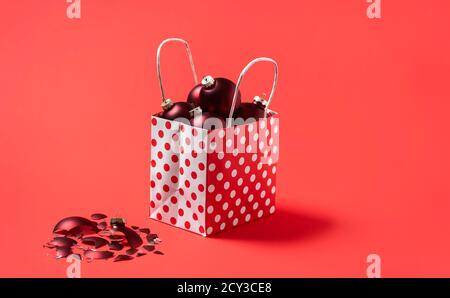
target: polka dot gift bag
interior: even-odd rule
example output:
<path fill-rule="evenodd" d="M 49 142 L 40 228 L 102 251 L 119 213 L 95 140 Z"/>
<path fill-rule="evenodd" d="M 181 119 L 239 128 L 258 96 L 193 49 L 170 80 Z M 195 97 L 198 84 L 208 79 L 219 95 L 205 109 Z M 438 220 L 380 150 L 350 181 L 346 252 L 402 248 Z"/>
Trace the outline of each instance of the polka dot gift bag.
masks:
<path fill-rule="evenodd" d="M 259 58 L 250 62 L 242 71 L 237 82 L 233 98 L 233 105 L 225 127 L 214 126 L 215 129 L 191 126 L 189 121 L 183 121 L 179 119 L 171 120 L 155 115 L 151 118 L 151 170 L 150 193 L 150 218 L 205 236 L 208 236 L 249 222 L 274 213 L 275 207 L 277 161 L 279 154 L 279 130 L 278 115 L 267 108 L 273 96 L 277 84 L 278 70 L 276 62 L 269 58 Z M 241 118 L 233 119 L 236 99 L 242 79 L 251 66 L 262 61 L 273 63 L 275 72 L 272 90 L 267 101 L 258 97 L 258 103 L 264 103 L 264 117 L 256 119 L 252 118 L 246 119 Z"/>

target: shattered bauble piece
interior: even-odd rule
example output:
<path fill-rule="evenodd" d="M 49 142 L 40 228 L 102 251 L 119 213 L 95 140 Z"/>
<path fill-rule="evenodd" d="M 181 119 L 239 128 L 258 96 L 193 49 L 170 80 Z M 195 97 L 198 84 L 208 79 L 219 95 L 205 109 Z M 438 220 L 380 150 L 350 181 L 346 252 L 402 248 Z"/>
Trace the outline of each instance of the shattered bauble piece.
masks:
<path fill-rule="evenodd" d="M 135 254 L 138 250 L 135 248 L 131 248 L 127 250 L 124 252 L 128 255 L 132 255 Z"/>
<path fill-rule="evenodd" d="M 103 238 L 94 236 L 90 236 L 92 237 L 83 237 L 81 240 L 82 243 L 87 245 L 94 246 L 96 249 L 104 246 L 108 244 L 109 244 L 109 242 Z"/>
<path fill-rule="evenodd" d="M 234 82 L 225 78 L 214 78 L 208 75 L 203 78 L 201 82 L 202 86 L 199 96 L 200 98 L 200 106 L 202 111 L 212 113 L 219 115 L 224 118 L 228 117 L 230 112 L 233 101 L 233 98 L 236 86 Z M 241 95 L 238 90 L 238 94 L 236 98 L 235 109 L 239 107 L 241 100 Z"/>
<path fill-rule="evenodd" d="M 118 251 L 122 250 L 124 246 L 118 242 L 112 242 L 108 245 L 110 250 Z"/>
<path fill-rule="evenodd" d="M 117 256 L 116 258 L 114 258 L 113 262 L 125 261 L 132 260 L 133 258 L 132 256 L 128 255 L 121 255 Z"/>
<path fill-rule="evenodd" d="M 69 217 L 63 219 L 54 226 L 53 232 L 56 234 L 60 234 L 70 236 L 79 236 L 97 233 L 99 230 L 96 223 L 88 219 L 82 217 L 75 216 Z"/>
<path fill-rule="evenodd" d="M 163 255 L 164 255 L 164 253 L 160 251 L 154 251 L 154 254 Z"/>
<path fill-rule="evenodd" d="M 109 238 L 111 242 L 119 242 L 119 243 L 125 240 L 125 235 L 119 234 L 121 235 L 117 234 L 113 234 L 107 237 Z"/>
<path fill-rule="evenodd" d="M 174 120 L 178 118 L 183 118 L 189 120 L 190 118 L 190 114 L 189 112 L 192 108 L 192 106 L 186 102 L 173 102 L 169 99 L 164 100 L 164 101 L 162 105 L 163 111 L 157 114 L 157 116 L 168 120 Z"/>
<path fill-rule="evenodd" d="M 57 259 L 64 258 L 72 254 L 72 250 L 71 247 L 57 247 L 56 250 L 56 257 Z"/>
<path fill-rule="evenodd" d="M 137 252 L 136 257 L 139 257 L 147 255 L 146 254 L 146 253 L 142 251 L 138 251 L 138 254 Z"/>
<path fill-rule="evenodd" d="M 126 219 L 117 217 L 110 219 L 111 227 L 104 221 L 99 223 L 91 221 L 82 217 L 69 217 L 62 220 L 55 226 L 54 231 L 59 232 L 54 234 L 63 236 L 56 236 L 51 240 L 43 245 L 44 248 L 55 249 L 55 255 L 57 259 L 65 258 L 73 254 L 78 255 L 83 254 L 83 259 L 89 262 L 100 259 L 110 259 L 114 257 L 114 262 L 133 259 L 133 256 L 140 257 L 145 255 L 149 252 L 155 250 L 155 245 L 161 241 L 156 234 L 150 234 L 150 228 L 140 228 L 137 226 L 126 227 Z M 107 216 L 100 213 L 95 213 L 101 215 L 97 216 L 91 215 L 93 219 L 99 218 L 99 221 Z M 150 241 L 148 245 L 142 246 L 143 242 L 143 237 Z M 124 250 L 124 253 L 115 258 L 117 252 Z M 97 228 L 96 235 L 86 236 L 86 233 L 94 233 Z M 65 235 L 73 234 L 78 237 L 69 238 Z M 109 241 L 103 237 L 109 238 Z M 101 251 L 96 249 L 102 249 Z"/>
<path fill-rule="evenodd" d="M 157 234 L 148 234 L 146 237 L 148 242 L 150 243 L 151 242 L 155 241 L 157 238 L 158 240 L 158 238 Z"/>
<path fill-rule="evenodd" d="M 127 244 L 132 248 L 136 248 L 142 245 L 143 243 L 142 239 L 139 235 L 138 233 L 137 233 L 133 230 L 127 227 L 123 226 L 120 226 L 116 229 L 119 231 L 123 233 L 124 233 Z"/>
<path fill-rule="evenodd" d="M 55 237 L 55 238 L 47 243 L 48 246 L 57 247 L 71 247 L 77 244 L 77 241 L 73 239 L 66 237 Z"/>
<path fill-rule="evenodd" d="M 144 245 L 143 248 L 150 252 L 154 251 L 155 250 L 155 246 L 153 245 Z"/>
<path fill-rule="evenodd" d="M 149 234 L 150 233 L 150 229 L 148 228 L 143 228 L 139 229 L 140 232 L 145 234 Z"/>
<path fill-rule="evenodd" d="M 241 103 L 240 107 L 237 110 L 235 114 L 235 118 L 241 118 L 245 120 L 252 119 L 259 120 L 257 119 L 264 118 L 265 116 L 265 112 L 267 104 L 267 103 L 262 97 L 256 96 L 255 95 L 253 103 Z M 271 116 L 268 113 L 267 117 Z"/>
<path fill-rule="evenodd" d="M 96 226 L 101 230 L 105 230 L 108 226 L 106 222 L 101 222 Z"/>
<path fill-rule="evenodd" d="M 113 257 L 114 255 L 114 253 L 109 251 L 100 251 L 86 250 L 84 254 L 85 258 L 89 261 L 89 260 L 102 259 L 108 259 Z"/>
<path fill-rule="evenodd" d="M 197 84 L 189 93 L 187 98 L 187 102 L 193 107 L 191 108 L 199 107 L 200 105 L 200 91 L 202 90 L 203 86 L 202 84 Z"/>
<path fill-rule="evenodd" d="M 99 213 L 95 213 L 91 215 L 91 219 L 94 220 L 100 220 L 106 218 L 107 216 L 103 214 Z"/>
<path fill-rule="evenodd" d="M 97 235 L 104 237 L 108 237 L 112 235 L 112 234 L 111 230 L 107 229 L 107 226 L 105 229 L 98 232 Z"/>

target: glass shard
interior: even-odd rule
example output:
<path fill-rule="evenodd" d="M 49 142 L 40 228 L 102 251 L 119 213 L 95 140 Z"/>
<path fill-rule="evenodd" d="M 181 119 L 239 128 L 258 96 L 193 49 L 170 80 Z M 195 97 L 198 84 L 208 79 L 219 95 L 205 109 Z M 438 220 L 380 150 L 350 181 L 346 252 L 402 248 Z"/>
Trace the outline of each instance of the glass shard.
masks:
<path fill-rule="evenodd" d="M 153 245 L 144 245 L 143 248 L 150 252 L 155 250 L 155 246 Z"/>
<path fill-rule="evenodd" d="M 56 250 L 56 257 L 57 259 L 64 258 L 72 254 L 72 251 L 70 247 L 57 247 Z"/>
<path fill-rule="evenodd" d="M 128 255 L 132 255 L 136 253 L 138 250 L 134 248 L 129 248 L 131 249 L 126 250 L 126 254 Z"/>
<path fill-rule="evenodd" d="M 133 258 L 133 257 L 128 255 L 120 255 L 116 257 L 113 261 L 114 262 L 125 261 L 134 259 Z"/>
<path fill-rule="evenodd" d="M 76 216 L 68 217 L 63 219 L 56 224 L 53 230 L 54 233 L 58 234 L 62 234 L 71 236 L 75 236 L 93 234 L 97 233 L 99 230 L 96 223 L 85 218 Z"/>
<path fill-rule="evenodd" d="M 124 246 L 118 242 L 111 242 L 109 245 L 109 249 L 111 250 L 118 251 L 122 250 Z"/>
<path fill-rule="evenodd" d="M 148 234 L 146 237 L 148 242 L 154 242 L 154 240 L 158 238 L 157 234 Z"/>
<path fill-rule="evenodd" d="M 105 230 L 108 226 L 106 222 L 101 222 L 96 226 L 101 230 Z"/>
<path fill-rule="evenodd" d="M 94 246 L 96 249 L 104 246 L 110 243 L 105 239 L 100 237 L 92 236 L 88 236 L 90 237 L 83 237 L 81 240 L 82 243 L 87 245 Z"/>
<path fill-rule="evenodd" d="M 84 254 L 85 258 L 89 261 L 89 260 L 108 259 L 114 256 L 114 253 L 109 251 L 100 251 L 86 250 Z"/>
<path fill-rule="evenodd" d="M 136 248 L 142 245 L 144 243 L 143 242 L 140 236 L 133 230 L 129 228 L 124 226 L 120 226 L 117 230 L 123 233 L 124 233 L 126 239 L 128 244 L 131 248 Z"/>
<path fill-rule="evenodd" d="M 55 238 L 47 243 L 47 245 L 55 247 L 71 247 L 76 244 L 78 242 L 73 239 L 66 237 L 55 237 Z"/>
<path fill-rule="evenodd" d="M 94 220 L 100 220 L 106 218 L 107 216 L 101 213 L 95 213 L 91 215 L 91 219 Z"/>
<path fill-rule="evenodd" d="M 150 229 L 148 228 L 143 228 L 139 229 L 139 231 L 145 234 L 149 234 L 150 233 Z"/>
<path fill-rule="evenodd" d="M 109 239 L 114 242 L 120 242 L 124 240 L 125 240 L 125 236 L 123 235 L 118 235 L 115 234 L 108 236 Z"/>

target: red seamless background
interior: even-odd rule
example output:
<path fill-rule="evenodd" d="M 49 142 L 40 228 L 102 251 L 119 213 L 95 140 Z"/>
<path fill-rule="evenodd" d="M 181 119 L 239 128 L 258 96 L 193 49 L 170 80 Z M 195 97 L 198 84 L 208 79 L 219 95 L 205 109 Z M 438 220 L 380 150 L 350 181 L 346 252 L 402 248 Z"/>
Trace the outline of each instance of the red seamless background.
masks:
<path fill-rule="evenodd" d="M 82 264 L 82 276 L 145 277 L 281 277 L 366 276 L 366 256 L 375 252 L 381 256 L 382 276 L 448 276 L 450 272 L 449 209 L 450 205 L 449 154 L 450 2 L 442 0 L 382 0 L 382 19 L 367 18 L 365 0 L 220 1 L 153 1 L 81 0 L 81 19 L 66 18 L 66 0 L 36 1 L 0 1 L 0 211 L 1 257 L 0 276 L 40 276 L 65 277 L 67 262 L 56 260 L 41 245 L 50 238 L 53 225 L 62 217 L 100 212 L 126 217 L 130 223 L 150 227 L 162 237 L 164 256 L 151 255 L 128 262 L 96 262 Z M 277 214 L 208 239 L 149 220 L 150 115 L 160 110 L 160 97 L 156 75 L 155 56 L 157 45 L 166 37 L 182 37 L 190 42 L 199 76 L 210 74 L 236 80 L 242 68 L 254 57 L 268 56 L 278 60 L 280 68 L 279 86 L 271 107 L 280 114 L 280 158 L 277 175 Z M 165 87 L 170 98 L 184 100 L 193 83 L 183 46 L 167 46 L 162 58 Z M 249 101 L 254 95 L 270 91 L 272 66 L 260 64 L 250 71 L 242 86 L 243 99 Z"/>

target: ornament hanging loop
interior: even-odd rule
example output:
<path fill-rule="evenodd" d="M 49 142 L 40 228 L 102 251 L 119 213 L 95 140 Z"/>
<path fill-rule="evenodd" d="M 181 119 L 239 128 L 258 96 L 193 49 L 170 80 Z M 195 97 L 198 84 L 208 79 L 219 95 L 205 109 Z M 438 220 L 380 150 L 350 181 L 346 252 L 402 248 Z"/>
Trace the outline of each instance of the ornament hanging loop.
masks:
<path fill-rule="evenodd" d="M 159 46 L 158 46 L 156 58 L 157 72 L 158 79 L 161 93 L 162 100 L 163 104 L 166 100 L 166 97 L 164 91 L 162 80 L 161 71 L 161 66 L 160 61 L 161 51 L 164 45 L 170 42 L 180 42 L 184 44 L 186 48 L 194 80 L 196 86 L 198 84 L 198 80 L 195 68 L 191 51 L 188 42 L 182 39 L 178 38 L 168 38 L 161 42 Z"/>
<path fill-rule="evenodd" d="M 274 77 L 272 87 L 264 112 L 264 116 L 267 117 L 267 110 L 270 103 L 275 92 L 277 84 L 278 78 L 278 65 L 276 61 L 271 58 L 265 57 L 260 57 L 255 59 L 248 63 L 246 67 L 241 72 L 236 85 L 231 108 L 229 114 L 229 118 L 227 122 L 227 127 L 231 126 L 231 123 L 233 116 L 235 108 L 236 100 L 238 94 L 239 88 L 243 78 L 250 68 L 255 64 L 259 62 L 271 62 L 274 66 Z"/>

